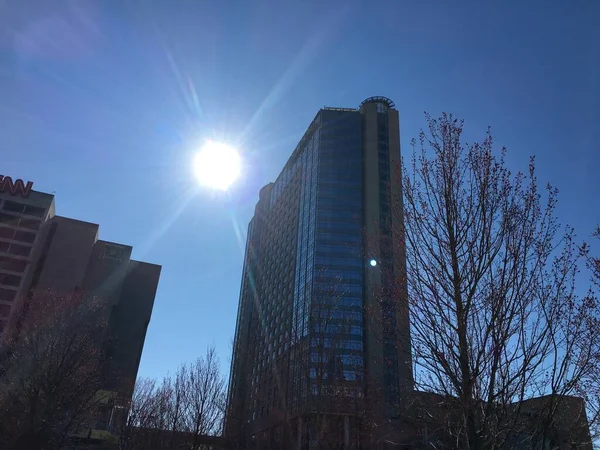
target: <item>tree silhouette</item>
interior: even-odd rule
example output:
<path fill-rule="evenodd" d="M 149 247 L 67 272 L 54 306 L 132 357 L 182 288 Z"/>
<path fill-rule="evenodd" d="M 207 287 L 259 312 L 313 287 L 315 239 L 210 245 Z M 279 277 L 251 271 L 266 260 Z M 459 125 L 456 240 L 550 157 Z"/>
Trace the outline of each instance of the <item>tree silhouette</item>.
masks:
<path fill-rule="evenodd" d="M 463 122 L 445 114 L 436 120 L 427 115 L 429 130 L 420 134 L 420 147 L 414 140 L 412 159 L 401 167 L 404 196 L 396 195 L 404 215 L 402 233 L 406 240 L 407 279 L 397 279 L 398 291 L 407 283 L 416 389 L 437 394 L 450 411 L 440 424 L 456 447 L 468 449 L 509 447 L 523 441 L 550 443 L 565 416 L 560 414 L 569 404 L 569 418 L 574 424 L 586 421 L 585 408 L 573 409 L 569 396 L 587 396 L 588 392 L 597 392 L 600 350 L 600 308 L 594 296 L 580 294 L 576 281 L 582 258 L 572 229 L 561 227 L 555 215 L 558 191 L 549 185 L 543 193 L 539 191 L 532 157 L 527 172 L 512 174 L 505 164 L 505 149 L 495 154 L 489 129 L 484 141 L 466 146 L 462 141 Z M 563 439 L 575 443 L 590 442 L 586 430 L 573 425 Z M 533 404 L 529 399 L 544 396 Z"/>
<path fill-rule="evenodd" d="M 34 292 L 31 297 L 27 312 L 13 328 L 7 329 L 3 350 L 0 372 L 0 440 L 5 448 L 51 449 L 60 448 L 67 438 L 81 428 L 93 425 L 96 408 L 101 400 L 101 365 L 103 361 L 103 338 L 105 330 L 105 307 L 96 299 L 80 294 L 61 296 L 50 291 Z"/>
<path fill-rule="evenodd" d="M 141 379 L 136 382 L 128 418 L 120 438 L 120 449 L 125 450 L 133 450 L 137 449 L 152 450 L 183 448 L 193 450 L 202 448 L 204 436 L 221 434 L 223 424 L 225 401 L 225 383 L 219 369 L 219 363 L 214 348 L 209 348 L 204 356 L 197 358 L 193 363 L 181 365 L 174 376 L 166 376 L 159 385 L 153 380 Z"/>

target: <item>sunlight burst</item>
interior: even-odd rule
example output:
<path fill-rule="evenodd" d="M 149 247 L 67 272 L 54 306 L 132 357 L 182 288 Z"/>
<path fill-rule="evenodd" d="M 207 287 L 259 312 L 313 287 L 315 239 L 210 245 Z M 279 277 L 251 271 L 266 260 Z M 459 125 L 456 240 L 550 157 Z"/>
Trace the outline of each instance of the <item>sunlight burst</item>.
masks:
<path fill-rule="evenodd" d="M 215 189 L 226 191 L 236 180 L 239 176 L 241 171 L 241 159 L 237 150 L 226 144 L 213 141 L 207 141 L 195 158 L 194 165 L 194 171 L 198 181 L 203 185 Z"/>

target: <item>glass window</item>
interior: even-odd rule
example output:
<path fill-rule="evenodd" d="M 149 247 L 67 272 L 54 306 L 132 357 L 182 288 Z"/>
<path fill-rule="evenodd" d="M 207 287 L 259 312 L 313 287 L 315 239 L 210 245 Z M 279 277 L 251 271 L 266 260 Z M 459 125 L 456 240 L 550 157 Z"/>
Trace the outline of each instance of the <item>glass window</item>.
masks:
<path fill-rule="evenodd" d="M 363 330 L 362 326 L 351 326 L 350 329 L 350 334 L 358 336 L 362 336 L 363 334 Z"/>
<path fill-rule="evenodd" d="M 337 230 L 343 230 L 359 232 L 363 226 L 357 221 L 348 220 L 350 221 L 342 221 L 338 222 L 330 221 L 319 221 L 318 227 L 319 231 L 326 232 Z"/>
<path fill-rule="evenodd" d="M 318 256 L 322 256 L 329 255 L 357 257 L 362 254 L 362 250 L 359 246 L 350 244 L 345 245 L 342 243 L 339 245 L 323 244 L 318 247 Z"/>
<path fill-rule="evenodd" d="M 25 205 L 24 204 L 12 201 L 5 201 L 3 208 L 4 210 L 16 213 L 22 213 L 25 207 Z"/>
<path fill-rule="evenodd" d="M 37 234 L 29 232 L 21 231 L 16 231 L 14 238 L 16 240 L 29 243 L 33 243 L 35 241 L 36 235 Z"/>
<path fill-rule="evenodd" d="M 0 288 L 0 300 L 5 301 L 11 302 L 15 299 L 16 293 L 16 291 L 14 290 L 4 288 Z"/>
<path fill-rule="evenodd" d="M 362 262 L 359 258 L 327 257 L 318 256 L 314 259 L 316 264 L 329 265 L 338 265 L 347 266 L 358 267 L 362 266 Z"/>
<path fill-rule="evenodd" d="M 11 244 L 8 253 L 18 256 L 28 256 L 31 250 L 31 247 L 29 247 L 17 244 Z"/>
<path fill-rule="evenodd" d="M 358 221 L 360 218 L 356 211 L 350 211 L 342 209 L 331 209 L 327 210 L 319 209 L 319 220 L 326 220 L 329 218 L 343 219 L 351 221 Z"/>
<path fill-rule="evenodd" d="M 0 317 L 5 318 L 3 317 L 8 317 L 11 307 L 10 305 L 0 304 Z"/>
<path fill-rule="evenodd" d="M 43 217 L 45 212 L 45 209 L 43 208 L 30 205 L 26 205 L 24 209 L 24 214 L 30 215 L 38 217 Z"/>
<path fill-rule="evenodd" d="M 18 222 L 19 222 L 19 217 L 17 216 L 12 215 L 0 212 L 0 223 L 2 223 L 10 225 L 17 226 Z"/>
<path fill-rule="evenodd" d="M 39 228 L 40 224 L 41 223 L 39 219 L 27 218 L 22 218 L 18 225 L 21 227 L 36 230 Z"/>
<path fill-rule="evenodd" d="M 0 238 L 11 239 L 13 239 L 15 232 L 13 229 L 4 227 L 0 227 Z"/>
<path fill-rule="evenodd" d="M 356 176 L 348 176 L 340 174 L 321 174 L 319 181 L 321 185 L 327 184 L 340 185 L 346 185 L 355 186 L 357 189 L 359 185 L 359 180 L 357 180 Z"/>
<path fill-rule="evenodd" d="M 17 275 L 7 274 L 0 274 L 0 284 L 3 284 L 9 286 L 18 287 L 20 283 L 21 279 L 21 277 Z"/>
<path fill-rule="evenodd" d="M 325 189 L 323 186 L 319 196 L 320 201 L 325 198 L 335 200 L 360 202 L 362 198 L 362 190 L 358 189 L 341 189 L 336 186 L 331 188 Z"/>
<path fill-rule="evenodd" d="M 354 297 L 347 296 L 345 295 L 341 301 L 341 304 L 347 306 L 360 306 L 362 303 L 362 298 L 358 297 Z"/>
<path fill-rule="evenodd" d="M 341 233 L 330 233 L 319 231 L 316 236 L 318 241 L 323 242 L 333 241 L 346 242 L 355 246 L 357 242 L 361 242 L 362 238 L 359 234 L 355 233 L 349 233 L 345 234 Z"/>
<path fill-rule="evenodd" d="M 3 269 L 11 271 L 20 272 L 24 272 L 28 263 L 26 261 L 22 261 L 4 257 L 0 257 L 0 269 Z"/>
<path fill-rule="evenodd" d="M 345 370 L 343 371 L 344 379 L 347 381 L 356 381 L 356 373 L 353 371 L 349 370 Z"/>

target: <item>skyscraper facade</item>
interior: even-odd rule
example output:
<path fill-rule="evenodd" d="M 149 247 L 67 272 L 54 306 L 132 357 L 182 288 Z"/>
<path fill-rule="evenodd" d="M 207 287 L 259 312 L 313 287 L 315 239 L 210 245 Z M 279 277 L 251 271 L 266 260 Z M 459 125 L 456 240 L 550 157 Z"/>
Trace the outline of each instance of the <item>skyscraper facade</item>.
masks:
<path fill-rule="evenodd" d="M 150 320 L 161 270 L 161 266 L 131 259 L 132 246 L 99 240 L 99 225 L 55 215 L 54 195 L 31 190 L 32 183 L 0 176 L 0 345 L 2 345 L 2 334 L 10 323 L 15 324 L 17 320 L 26 320 L 27 303 L 35 301 L 35 292 L 50 292 L 58 298 L 79 292 L 100 299 L 107 304 L 107 336 L 114 345 L 110 346 L 103 371 L 103 389 L 113 394 L 110 405 L 105 405 L 105 418 L 99 417 L 97 429 L 110 429 L 116 421 L 114 406 L 119 406 L 119 412 L 124 414 L 136 379 L 148 324 Z"/>
<path fill-rule="evenodd" d="M 362 441 L 368 433 L 365 417 L 391 418 L 397 415 L 403 392 L 412 387 L 409 321 L 402 282 L 405 266 L 400 223 L 402 219 L 401 200 L 399 117 L 392 101 L 382 96 L 366 99 L 358 108 L 325 108 L 319 111 L 275 182 L 262 188 L 248 231 L 229 386 L 226 434 L 250 447 L 287 448 L 285 443 L 303 448 L 318 439 L 336 439 L 351 447 Z"/>

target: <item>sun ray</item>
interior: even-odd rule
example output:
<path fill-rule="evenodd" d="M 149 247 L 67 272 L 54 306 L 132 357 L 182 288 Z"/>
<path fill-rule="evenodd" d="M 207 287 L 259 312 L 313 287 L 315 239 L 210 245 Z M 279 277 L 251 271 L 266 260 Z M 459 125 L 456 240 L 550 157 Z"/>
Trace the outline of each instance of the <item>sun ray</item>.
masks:
<path fill-rule="evenodd" d="M 239 154 L 234 148 L 222 143 L 208 140 L 197 155 L 194 162 L 194 168 L 195 174 L 201 184 L 207 187 L 219 190 L 227 191 L 240 175 L 241 169 L 241 162 Z"/>

